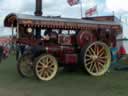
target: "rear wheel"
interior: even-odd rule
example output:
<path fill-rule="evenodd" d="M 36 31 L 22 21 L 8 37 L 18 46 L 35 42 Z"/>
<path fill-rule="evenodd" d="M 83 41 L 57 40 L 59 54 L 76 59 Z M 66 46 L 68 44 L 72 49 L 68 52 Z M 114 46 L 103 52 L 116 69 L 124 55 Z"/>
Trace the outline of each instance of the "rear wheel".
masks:
<path fill-rule="evenodd" d="M 18 61 L 17 65 L 18 73 L 23 77 L 32 77 L 34 75 L 33 70 L 32 58 L 31 60 L 32 56 L 31 54 L 25 54 L 21 56 Z"/>
<path fill-rule="evenodd" d="M 95 42 L 94 42 L 90 44 L 89 44 L 82 49 L 81 53 L 82 63 L 84 64 L 84 68 L 86 69 L 88 73 L 94 76 L 100 76 L 104 74 L 108 69 L 111 63 L 111 56 L 109 47 L 104 43 L 97 41 Z"/>
<path fill-rule="evenodd" d="M 47 54 L 40 56 L 35 63 L 34 70 L 36 77 L 41 80 L 46 81 L 53 79 L 55 77 L 58 70 L 58 66 L 56 58 L 54 56 Z"/>

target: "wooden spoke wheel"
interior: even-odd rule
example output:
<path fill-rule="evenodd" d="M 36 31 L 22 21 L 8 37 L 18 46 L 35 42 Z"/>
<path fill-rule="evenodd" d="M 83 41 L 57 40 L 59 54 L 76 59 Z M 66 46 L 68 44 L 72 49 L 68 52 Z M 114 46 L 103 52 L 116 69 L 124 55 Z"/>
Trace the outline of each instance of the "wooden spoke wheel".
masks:
<path fill-rule="evenodd" d="M 37 78 L 41 80 L 46 81 L 50 80 L 54 78 L 58 70 L 58 66 L 56 58 L 54 56 L 47 54 L 45 55 L 43 55 L 38 58 L 35 64 L 34 68 L 35 74 L 37 77 Z"/>
<path fill-rule="evenodd" d="M 100 76 L 104 74 L 108 69 L 111 63 L 111 56 L 109 47 L 104 43 L 97 41 L 98 42 L 94 42 L 83 48 L 82 53 L 81 53 L 83 57 L 82 56 L 83 60 L 84 66 L 88 73 L 94 76 Z"/>
<path fill-rule="evenodd" d="M 34 75 L 33 70 L 33 66 L 31 58 L 33 56 L 30 54 L 25 54 L 19 58 L 17 66 L 18 72 L 22 77 L 32 77 Z"/>

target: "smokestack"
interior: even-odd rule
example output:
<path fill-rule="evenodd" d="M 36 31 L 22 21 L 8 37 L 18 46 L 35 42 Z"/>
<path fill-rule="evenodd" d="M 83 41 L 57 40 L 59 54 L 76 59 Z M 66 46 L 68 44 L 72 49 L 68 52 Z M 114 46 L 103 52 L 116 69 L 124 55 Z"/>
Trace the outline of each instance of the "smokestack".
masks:
<path fill-rule="evenodd" d="M 42 0 L 36 0 L 35 12 L 35 16 L 42 16 Z"/>
<path fill-rule="evenodd" d="M 36 3 L 35 10 L 35 14 L 34 12 L 35 16 L 42 16 L 42 0 L 36 0 L 35 3 Z M 36 28 L 36 37 L 37 39 L 41 38 L 41 29 L 40 28 Z"/>

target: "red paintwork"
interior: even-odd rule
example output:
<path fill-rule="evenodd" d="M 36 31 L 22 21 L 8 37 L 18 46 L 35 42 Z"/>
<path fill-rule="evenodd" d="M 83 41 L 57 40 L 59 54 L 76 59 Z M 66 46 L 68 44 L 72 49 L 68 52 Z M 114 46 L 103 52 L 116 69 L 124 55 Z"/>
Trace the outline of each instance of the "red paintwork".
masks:
<path fill-rule="evenodd" d="M 16 42 L 18 44 L 28 45 L 33 46 L 37 44 L 39 43 L 37 42 L 44 42 L 41 40 L 32 39 L 24 38 L 19 38 L 21 39 L 17 39 Z"/>
<path fill-rule="evenodd" d="M 84 46 L 86 45 L 84 44 L 88 44 L 90 42 L 96 41 L 96 37 L 90 32 L 86 31 L 88 32 L 84 31 L 82 31 L 78 33 L 77 37 L 77 41 L 78 45 L 82 48 Z"/>
<path fill-rule="evenodd" d="M 51 46 L 45 46 L 46 52 L 52 54 L 60 56 L 62 56 L 62 54 L 73 54 L 75 51 L 73 47 L 69 46 L 63 46 L 51 45 L 53 46 L 49 45 Z"/>
<path fill-rule="evenodd" d="M 77 54 L 74 54 L 75 52 L 74 48 L 71 46 L 59 46 L 55 45 L 53 46 L 49 45 L 51 46 L 46 46 L 45 48 L 47 53 L 50 54 L 54 54 L 52 55 L 56 56 L 57 59 L 59 59 L 60 63 L 67 64 L 76 64 L 77 62 L 77 57 L 78 59 Z"/>
<path fill-rule="evenodd" d="M 61 34 L 61 35 L 58 36 L 58 43 L 62 45 L 75 45 L 76 43 L 76 36 L 74 35 L 68 35 L 66 36 Z"/>
<path fill-rule="evenodd" d="M 64 57 L 64 64 L 76 64 L 78 62 L 78 58 L 77 54 L 65 54 Z"/>

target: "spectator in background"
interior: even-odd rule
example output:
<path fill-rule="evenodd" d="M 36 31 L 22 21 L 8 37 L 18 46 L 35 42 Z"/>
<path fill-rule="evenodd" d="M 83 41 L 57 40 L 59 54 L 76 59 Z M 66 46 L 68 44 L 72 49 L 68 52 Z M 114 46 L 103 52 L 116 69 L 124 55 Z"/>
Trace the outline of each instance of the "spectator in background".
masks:
<path fill-rule="evenodd" d="M 111 47 L 110 50 L 111 50 L 112 62 L 114 64 L 116 64 L 117 60 L 118 56 L 117 58 L 118 54 L 118 50 L 116 46 L 115 48 L 113 45 L 113 43 L 111 43 Z"/>
<path fill-rule="evenodd" d="M 25 45 L 19 44 L 17 44 L 16 47 L 16 59 L 17 61 L 20 57 L 20 56 L 24 54 L 25 49 Z"/>
<path fill-rule="evenodd" d="M 5 47 L 3 49 L 3 57 L 6 59 L 9 55 L 9 48 Z"/>
<path fill-rule="evenodd" d="M 2 61 L 3 55 L 3 49 L 4 51 L 3 46 L 0 45 L 0 63 Z"/>
<path fill-rule="evenodd" d="M 124 47 L 122 46 L 121 46 L 118 53 L 119 57 L 123 57 L 121 56 L 126 55 L 126 51 Z"/>

